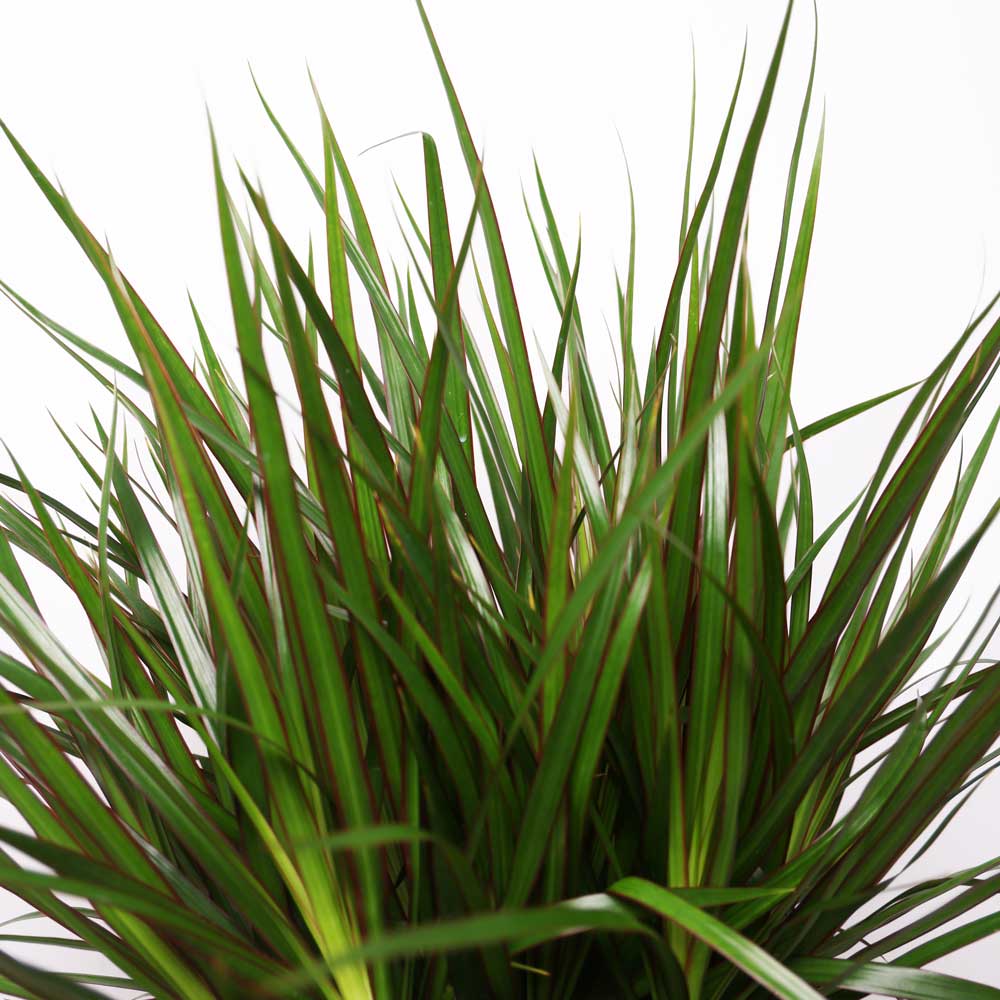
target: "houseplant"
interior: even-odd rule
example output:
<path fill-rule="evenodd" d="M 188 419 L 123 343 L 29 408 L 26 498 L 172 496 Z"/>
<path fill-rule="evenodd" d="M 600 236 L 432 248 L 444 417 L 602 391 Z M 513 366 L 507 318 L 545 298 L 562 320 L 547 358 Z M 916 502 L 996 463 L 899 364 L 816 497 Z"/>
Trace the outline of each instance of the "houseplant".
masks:
<path fill-rule="evenodd" d="M 32 832 L 0 827 L 0 883 L 120 969 L 119 976 L 85 976 L 0 955 L 1 988 L 18 997 L 86 997 L 111 984 L 156 997 L 530 998 L 810 996 L 875 992 L 913 998 L 1000 996 L 921 967 L 994 929 L 992 915 L 941 929 L 995 894 L 998 860 L 916 885 L 892 882 L 899 860 L 928 845 L 985 772 L 1000 728 L 1000 674 L 981 655 L 998 622 L 990 597 L 955 657 L 916 694 L 911 682 L 941 646 L 940 613 L 997 510 L 969 527 L 960 523 L 997 426 L 990 422 L 911 568 L 912 539 L 930 488 L 997 368 L 1000 330 L 984 309 L 928 377 L 915 386 L 866 488 L 831 525 L 814 526 L 806 441 L 899 393 L 890 392 L 800 428 L 790 404 L 795 348 L 819 189 L 822 143 L 803 159 L 811 77 L 791 157 L 774 278 L 763 294 L 751 294 L 745 219 L 749 188 L 785 45 L 790 5 L 743 145 L 730 133 L 740 82 L 700 189 L 689 164 L 677 265 L 646 366 L 633 336 L 634 244 L 617 298 L 621 362 L 618 413 L 601 409 L 576 294 L 581 251 L 563 242 L 539 174 L 538 254 L 556 304 L 557 350 L 545 364 L 532 363 L 488 186 L 455 92 L 425 17 L 475 197 L 470 216 L 449 219 L 435 140 L 424 136 L 425 205 L 404 205 L 412 256 L 407 277 L 389 275 L 322 104 L 323 169 L 316 174 L 264 104 L 324 214 L 325 254 L 296 255 L 255 182 L 230 190 L 213 146 L 220 229 L 241 371 L 227 372 L 195 306 L 202 356 L 191 369 L 106 250 L 6 127 L 15 151 L 107 285 L 135 357 L 121 360 L 79 337 L 4 285 L 5 294 L 110 392 L 110 406 L 71 447 L 94 491 L 94 509 L 79 512 L 40 490 L 14 461 L 0 505 L 0 623 L 21 654 L 0 656 L 0 787 Z M 89 674 L 39 614 L 21 563 L 43 563 L 77 594 L 105 657 L 106 676 Z M 840 544 L 829 581 L 812 580 L 816 557 Z M 716 189 L 725 152 L 739 157 L 730 190 Z M 364 354 L 357 329 L 370 309 L 377 349 Z M 293 396 L 275 389 L 279 368 L 293 376 Z M 180 542 L 181 560 L 168 558 L 167 530 Z"/>

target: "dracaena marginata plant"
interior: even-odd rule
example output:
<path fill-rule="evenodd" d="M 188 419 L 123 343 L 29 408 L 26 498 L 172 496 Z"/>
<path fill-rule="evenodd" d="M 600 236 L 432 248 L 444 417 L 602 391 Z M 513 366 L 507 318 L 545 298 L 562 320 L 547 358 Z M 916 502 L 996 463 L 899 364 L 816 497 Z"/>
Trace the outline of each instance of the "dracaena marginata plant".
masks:
<path fill-rule="evenodd" d="M 106 250 L 7 128 L 7 139 L 107 286 L 135 357 L 112 357 L 3 286 L 7 296 L 111 394 L 90 430 L 68 437 L 94 505 L 78 512 L 40 489 L 14 460 L 0 501 L 0 624 L 20 652 L 0 658 L 0 789 L 24 823 L 0 830 L 0 884 L 25 900 L 24 921 L 48 919 L 63 930 L 4 927 L 4 941 L 37 944 L 31 962 L 0 951 L 1 989 L 21 998 L 84 998 L 115 985 L 155 998 L 316 998 L 322 1000 L 819 997 L 874 993 L 916 998 L 1000 997 L 1000 991 L 925 970 L 929 963 L 994 931 L 994 916 L 961 919 L 1000 887 L 1000 858 L 926 882 L 898 878 L 988 771 L 1000 724 L 1000 670 L 982 656 L 997 621 L 988 599 L 955 654 L 915 692 L 913 680 L 941 646 L 940 615 L 996 511 L 970 526 L 962 516 L 998 424 L 995 417 L 963 466 L 941 516 L 913 540 L 925 500 L 998 366 L 1000 329 L 985 309 L 923 381 L 799 427 L 789 393 L 820 180 L 821 146 L 804 155 L 813 75 L 804 90 L 770 287 L 753 297 L 745 249 L 748 193 L 785 46 L 789 7 L 745 138 L 731 135 L 739 78 L 706 178 L 686 177 L 676 270 L 667 279 L 662 323 L 642 365 L 633 339 L 634 235 L 618 299 L 621 368 L 617 411 L 601 407 L 577 290 L 581 247 L 564 244 L 539 174 L 531 224 L 552 297 L 553 352 L 543 365 L 530 357 L 493 202 L 455 90 L 421 8 L 474 193 L 471 215 L 449 218 L 434 139 L 422 138 L 425 195 L 404 209 L 412 260 L 387 273 L 341 147 L 320 104 L 323 159 L 315 170 L 263 104 L 316 200 L 326 243 L 321 265 L 293 249 L 254 182 L 224 178 L 212 140 L 218 216 L 240 371 L 228 371 L 193 305 L 202 353 L 192 369 Z M 862 492 L 830 525 L 814 525 L 807 440 L 904 391 L 908 402 Z M 88 671 L 41 614 L 22 568 L 39 562 L 72 588 L 88 617 L 106 669 Z M 65 942 L 105 957 L 118 973 L 99 977 L 38 959 L 38 948 Z M 815 559 L 838 543 L 828 580 L 813 579 Z M 718 186 L 724 153 L 736 164 L 728 192 Z M 373 322 L 378 350 L 362 351 L 361 325 Z"/>

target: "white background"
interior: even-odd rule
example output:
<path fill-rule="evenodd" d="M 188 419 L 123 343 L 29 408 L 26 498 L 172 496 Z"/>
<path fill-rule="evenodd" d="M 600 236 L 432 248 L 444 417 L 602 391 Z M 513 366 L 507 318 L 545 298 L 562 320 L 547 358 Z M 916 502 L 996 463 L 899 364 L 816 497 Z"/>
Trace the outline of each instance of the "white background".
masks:
<path fill-rule="evenodd" d="M 305 237 L 318 224 L 312 200 L 265 119 L 249 79 L 248 61 L 284 123 L 317 165 L 318 134 L 305 65 L 311 67 L 380 238 L 406 262 L 395 234 L 393 175 L 420 208 L 419 142 L 405 138 L 358 157 L 361 149 L 400 133 L 424 128 L 438 137 L 459 226 L 470 193 L 428 47 L 410 0 L 127 3 L 40 2 L 3 5 L 0 113 L 45 170 L 57 174 L 84 220 L 108 237 L 119 264 L 169 331 L 182 343 L 194 343 L 185 290 L 190 290 L 224 349 L 231 344 L 214 211 L 205 105 L 212 113 L 227 164 L 235 157 L 262 180 L 287 232 Z M 824 99 L 827 128 L 820 206 L 799 341 L 794 397 L 800 422 L 924 376 L 1000 283 L 1000 148 L 995 47 L 1000 7 L 989 0 L 821 0 L 816 109 L 803 157 L 807 168 Z M 487 165 L 528 324 L 549 344 L 557 321 L 539 272 L 519 199 L 537 152 L 566 238 L 581 217 L 584 245 L 581 299 L 599 370 L 614 372 L 601 318 L 615 323 L 613 265 L 624 268 L 627 245 L 626 185 L 619 132 L 636 186 L 638 220 L 637 336 L 649 336 L 661 314 L 675 253 L 690 96 L 691 39 L 697 50 L 698 120 L 695 184 L 706 170 L 746 38 L 749 50 L 742 107 L 733 138 L 741 142 L 783 11 L 782 0 L 594 3 L 586 0 L 427 0 L 429 12 Z M 77 499 L 81 478 L 46 411 L 72 429 L 93 403 L 107 413 L 101 390 L 11 307 L 0 306 L 0 434 L 40 487 Z M 102 286 L 8 148 L 0 146 L 0 276 L 46 312 L 108 349 L 125 349 Z M 799 2 L 751 201 L 752 266 L 763 301 L 780 213 L 784 177 L 811 49 L 812 9 Z M 869 475 L 899 410 L 890 405 L 810 447 L 818 526 L 838 512 Z M 1000 833 L 1000 782 L 990 781 L 919 868 L 925 876 L 992 856 Z M 953 610 L 968 599 L 973 613 L 996 584 L 1000 536 L 994 531 L 974 562 Z M 938 966 L 1000 985 L 996 946 L 987 940 Z M 79 614 L 54 590 L 49 615 L 73 642 L 87 640 Z M 968 524 L 997 497 L 1000 462 L 988 462 Z M 998 404 L 996 391 L 986 399 L 982 416 Z M 3 911 L 17 912 L 18 901 L 2 898 Z"/>

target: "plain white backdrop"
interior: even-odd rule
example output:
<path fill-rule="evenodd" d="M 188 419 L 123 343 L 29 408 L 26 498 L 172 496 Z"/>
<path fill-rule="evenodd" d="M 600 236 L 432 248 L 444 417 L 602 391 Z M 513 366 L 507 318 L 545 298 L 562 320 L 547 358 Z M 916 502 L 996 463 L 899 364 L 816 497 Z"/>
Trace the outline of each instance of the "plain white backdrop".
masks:
<path fill-rule="evenodd" d="M 378 238 L 406 260 L 393 213 L 395 180 L 421 206 L 419 142 L 404 138 L 361 155 L 363 149 L 400 133 L 423 128 L 438 137 L 455 219 L 463 219 L 471 195 L 431 56 L 411 0 L 176 1 L 170 4 L 52 1 L 4 6 L 0 114 L 44 169 L 57 175 L 85 222 L 109 240 L 117 260 L 165 327 L 181 342 L 194 345 L 187 290 L 201 307 L 224 356 L 231 356 L 232 339 L 216 225 L 206 113 L 210 109 L 224 158 L 259 176 L 286 232 L 305 240 L 319 223 L 311 197 L 264 116 L 250 79 L 249 64 L 285 125 L 316 165 L 320 139 L 306 69 L 311 68 L 361 190 Z M 810 160 L 825 100 L 827 123 L 820 205 L 800 333 L 793 399 L 801 422 L 924 376 L 1000 284 L 1000 158 L 995 43 L 1000 27 L 1000 6 L 991 0 L 819 0 L 820 35 L 815 107 L 803 159 Z M 695 184 L 707 168 L 746 40 L 747 70 L 732 145 L 741 142 L 784 9 L 784 0 L 620 0 L 614 5 L 583 0 L 509 0 L 505 3 L 427 0 L 427 8 L 485 160 L 528 326 L 549 345 L 558 322 L 537 266 L 520 199 L 537 153 L 565 236 L 582 226 L 584 253 L 580 298 L 590 332 L 615 319 L 614 266 L 625 267 L 628 230 L 624 147 L 636 192 L 638 221 L 637 336 L 649 338 L 661 315 L 676 248 L 690 100 L 692 38 L 696 52 L 698 107 Z M 75 502 L 82 479 L 47 413 L 70 428 L 107 403 L 101 389 L 5 302 L 0 307 L 0 434 L 39 486 Z M 103 287 L 8 147 L 0 145 L 0 277 L 56 319 L 111 351 L 126 349 Z M 786 169 L 812 46 L 812 6 L 799 0 L 751 199 L 751 266 L 762 297 L 773 256 Z M 830 520 L 863 485 L 900 410 L 891 404 L 809 446 L 819 526 Z M 989 858 L 1000 838 L 1000 782 L 990 779 L 918 869 L 925 876 Z M 992 533 L 977 556 L 952 611 L 974 614 L 999 581 L 1000 533 Z M 988 940 L 938 965 L 1000 986 L 997 945 Z M 88 642 L 80 613 L 54 589 L 47 612 L 70 642 Z M 984 512 L 1000 491 L 1000 460 L 987 463 L 968 523 Z M 615 369 L 607 339 L 589 347 L 611 382 Z M 1 895 L 0 918 L 24 909 L 16 899 Z M 1000 398 L 992 391 L 967 443 Z"/>

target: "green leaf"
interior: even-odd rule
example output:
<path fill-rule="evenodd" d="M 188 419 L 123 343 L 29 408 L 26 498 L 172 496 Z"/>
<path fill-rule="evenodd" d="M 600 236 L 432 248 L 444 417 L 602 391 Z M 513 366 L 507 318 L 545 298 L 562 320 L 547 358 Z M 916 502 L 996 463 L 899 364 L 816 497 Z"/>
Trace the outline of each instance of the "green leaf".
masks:
<path fill-rule="evenodd" d="M 830 987 L 866 995 L 875 993 L 889 995 L 907 1000 L 986 1000 L 1000 996 L 1000 990 L 968 980 L 934 972 L 907 968 L 888 963 L 870 963 L 858 964 L 849 960 L 821 959 L 812 958 L 795 961 L 793 968 L 809 981 L 817 986 Z"/>
<path fill-rule="evenodd" d="M 766 988 L 772 995 L 790 1000 L 814 1000 L 822 996 L 800 977 L 777 961 L 752 941 L 733 930 L 724 923 L 669 890 L 642 879 L 630 877 L 618 881 L 609 888 L 610 893 L 652 911 L 677 924 L 706 944 Z"/>

